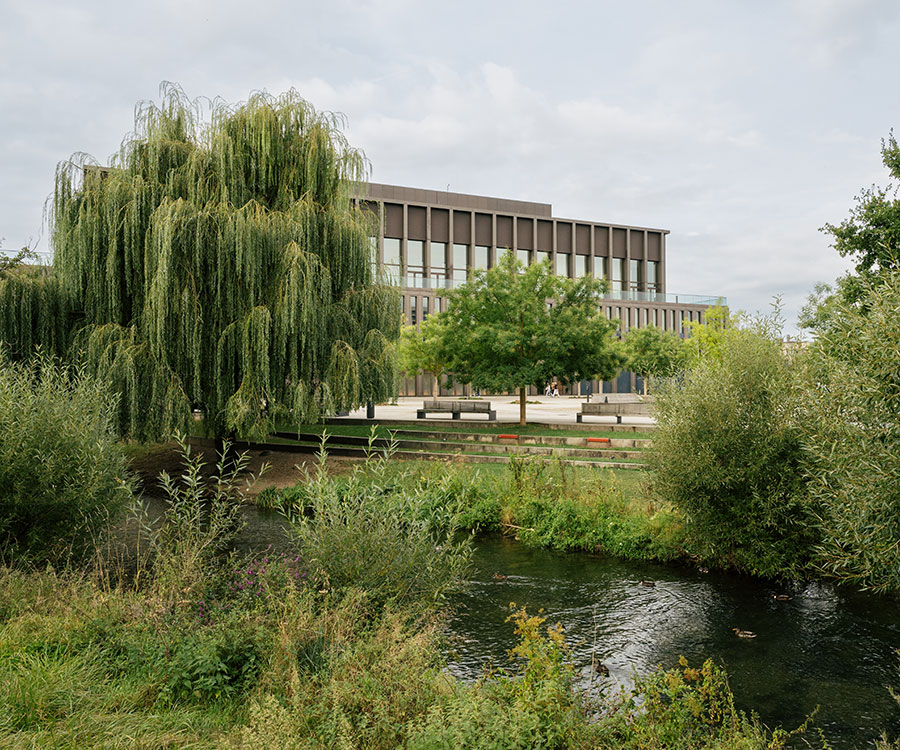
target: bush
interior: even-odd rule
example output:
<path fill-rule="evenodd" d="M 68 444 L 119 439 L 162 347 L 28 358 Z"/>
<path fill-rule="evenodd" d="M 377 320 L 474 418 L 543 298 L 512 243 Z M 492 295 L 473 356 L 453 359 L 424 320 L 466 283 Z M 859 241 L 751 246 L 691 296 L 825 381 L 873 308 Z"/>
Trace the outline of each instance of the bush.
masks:
<path fill-rule="evenodd" d="M 647 459 L 654 473 L 653 491 L 659 499 L 673 504 L 686 515 L 688 536 L 703 557 L 715 563 L 763 575 L 787 575 L 802 570 L 808 563 L 816 537 L 815 520 L 804 497 L 803 436 L 798 423 L 798 395 L 791 357 L 781 346 L 778 324 L 764 319 L 747 328 L 731 328 L 719 336 L 712 354 L 704 356 L 681 378 L 657 389 L 658 427 Z"/>
<path fill-rule="evenodd" d="M 878 591 L 900 590 L 900 387 L 900 273 L 889 274 L 877 285 L 865 286 L 859 302 L 851 304 L 840 298 L 833 301 L 820 328 L 819 338 L 811 348 L 808 362 L 803 423 L 809 460 L 808 471 L 809 489 L 819 508 L 822 537 L 816 562 L 828 575 Z"/>
<path fill-rule="evenodd" d="M 68 554 L 78 557 L 86 553 L 107 522 L 117 516 L 132 498 L 132 487 L 123 453 L 116 442 L 110 425 L 116 401 L 97 383 L 78 371 L 59 366 L 48 358 L 40 358 L 28 364 L 12 363 L 0 353 L 0 546 L 16 557 L 26 557 L 35 561 L 54 560 Z"/>
<path fill-rule="evenodd" d="M 348 478 L 336 479 L 329 476 L 325 467 L 326 455 L 323 448 L 315 475 L 307 476 L 302 501 L 285 509 L 296 542 L 302 568 L 310 573 L 321 588 L 342 590 L 353 587 L 365 590 L 373 603 L 382 604 L 390 600 L 405 602 L 437 602 L 463 580 L 471 555 L 471 541 L 455 539 L 459 530 L 458 507 L 434 502 L 428 513 L 422 514 L 423 498 L 403 486 L 404 482 L 389 479 L 386 470 L 389 454 L 375 459 L 371 453 L 364 467 L 356 469 Z"/>

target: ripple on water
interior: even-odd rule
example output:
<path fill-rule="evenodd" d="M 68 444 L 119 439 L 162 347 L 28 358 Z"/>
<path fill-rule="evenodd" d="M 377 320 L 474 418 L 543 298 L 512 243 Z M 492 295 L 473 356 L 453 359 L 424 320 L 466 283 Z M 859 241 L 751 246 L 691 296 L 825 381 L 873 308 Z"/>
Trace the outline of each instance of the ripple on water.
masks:
<path fill-rule="evenodd" d="M 511 625 L 505 623 L 511 601 L 533 613 L 542 608 L 550 622 L 562 622 L 582 684 L 591 682 L 591 656 L 607 665 L 611 675 L 602 684 L 630 686 L 633 674 L 675 665 L 682 654 L 695 664 L 710 657 L 726 666 L 739 706 L 758 711 L 765 723 L 795 727 L 819 704 L 819 726 L 825 728 L 835 749 L 865 745 L 885 729 L 900 733 L 900 710 L 884 686 L 898 684 L 896 649 L 900 646 L 900 602 L 880 597 L 868 596 L 821 584 L 780 584 L 715 573 L 703 574 L 691 569 L 632 563 L 586 555 L 567 555 L 529 549 L 502 539 L 479 540 L 472 586 L 457 599 L 449 630 L 463 639 L 454 640 L 450 672 L 464 678 L 479 677 L 486 662 L 508 666 L 507 650 L 515 644 Z M 738 639 L 732 628 L 754 631 L 755 639 Z M 505 581 L 492 580 L 495 571 L 508 576 Z"/>

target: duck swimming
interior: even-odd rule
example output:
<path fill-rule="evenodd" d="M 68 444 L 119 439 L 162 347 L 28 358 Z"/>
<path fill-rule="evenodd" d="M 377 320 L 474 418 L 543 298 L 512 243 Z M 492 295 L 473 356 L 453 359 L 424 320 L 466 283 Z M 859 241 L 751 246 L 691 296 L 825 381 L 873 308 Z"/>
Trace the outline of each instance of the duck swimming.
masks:
<path fill-rule="evenodd" d="M 751 631 L 739 629 L 740 628 L 731 628 L 739 638 L 749 639 L 756 638 L 756 634 Z"/>

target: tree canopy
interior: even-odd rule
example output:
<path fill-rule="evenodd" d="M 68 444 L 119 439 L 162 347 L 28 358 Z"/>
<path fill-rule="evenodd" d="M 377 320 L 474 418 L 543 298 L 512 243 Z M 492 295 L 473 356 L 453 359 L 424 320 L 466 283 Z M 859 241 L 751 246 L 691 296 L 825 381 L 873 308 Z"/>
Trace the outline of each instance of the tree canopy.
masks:
<path fill-rule="evenodd" d="M 855 258 L 857 274 L 863 276 L 887 269 L 896 269 L 900 264 L 900 204 L 895 187 L 889 185 L 885 188 L 874 186 L 861 192 L 856 199 L 856 205 L 851 209 L 850 216 L 838 225 L 827 223 L 822 229 L 834 238 L 833 246 L 841 256 Z M 882 141 L 882 161 L 892 178 L 900 180 L 900 148 L 892 132 L 887 140 Z"/>
<path fill-rule="evenodd" d="M 442 330 L 446 319 L 440 315 L 430 315 L 421 322 L 418 328 L 412 325 L 404 327 L 401 333 L 398 349 L 398 361 L 400 369 L 409 376 L 420 372 L 431 376 L 433 381 L 432 395 L 437 396 L 440 376 L 447 371 L 447 364 L 450 359 L 450 352 Z"/>
<path fill-rule="evenodd" d="M 628 359 L 626 367 L 644 378 L 646 391 L 646 378 L 651 377 L 670 377 L 685 368 L 687 360 L 687 352 L 683 340 L 672 332 L 663 331 L 651 325 L 632 329 L 626 335 L 624 341 L 625 353 Z"/>
<path fill-rule="evenodd" d="M 608 380 L 618 372 L 625 360 L 614 345 L 615 323 L 603 317 L 598 300 L 603 284 L 591 278 L 573 280 L 553 275 L 547 263 L 534 264 L 525 268 L 508 252 L 499 264 L 486 272 L 476 272 L 472 279 L 451 294 L 447 310 L 442 314 L 441 337 L 449 354 L 448 368 L 456 380 L 489 390 L 520 390 L 520 424 L 525 424 L 525 388 L 530 385 L 541 387 L 553 377 L 568 380 L 597 377 Z"/>
<path fill-rule="evenodd" d="M 346 143 L 340 116 L 318 112 L 293 90 L 277 97 L 257 92 L 240 105 L 188 99 L 176 85 L 163 84 L 160 103 L 146 102 L 137 105 L 134 132 L 126 137 L 108 169 L 97 167 L 83 154 L 58 165 L 51 214 L 54 266 L 45 283 L 11 279 L 0 287 L 0 337 L 16 356 L 26 356 L 35 345 L 80 363 L 119 394 L 118 430 L 141 439 L 161 437 L 188 422 L 191 408 L 201 408 L 214 435 L 237 433 L 252 437 L 267 433 L 278 419 L 304 421 L 323 411 L 349 408 L 393 395 L 396 369 L 393 343 L 399 334 L 399 292 L 373 278 L 370 237 L 375 231 L 372 215 L 353 204 L 353 192 L 368 171 L 364 156 Z"/>

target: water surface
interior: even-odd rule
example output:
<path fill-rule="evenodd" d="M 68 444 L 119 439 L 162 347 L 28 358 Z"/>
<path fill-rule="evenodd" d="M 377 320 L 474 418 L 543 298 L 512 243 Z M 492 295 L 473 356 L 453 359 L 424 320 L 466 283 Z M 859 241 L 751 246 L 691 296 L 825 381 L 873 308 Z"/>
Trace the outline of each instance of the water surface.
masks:
<path fill-rule="evenodd" d="M 562 554 L 529 548 L 503 537 L 486 537 L 478 540 L 471 586 L 453 601 L 454 611 L 450 625 L 452 649 L 450 670 L 460 678 L 478 678 L 486 663 L 508 666 L 507 650 L 515 644 L 511 625 L 505 622 L 512 601 L 534 613 L 542 607 L 550 622 L 562 622 L 583 684 L 589 681 L 592 650 L 611 671 L 606 686 L 630 685 L 634 673 L 647 673 L 659 665 L 672 668 L 683 654 L 695 666 L 710 657 L 726 667 L 739 708 L 756 710 L 765 724 L 795 728 L 819 705 L 817 722 L 835 748 L 866 747 L 885 730 L 892 736 L 900 735 L 900 709 L 886 688 L 900 686 L 896 649 L 900 648 L 900 603 L 896 599 L 865 594 L 824 584 L 806 583 L 781 584 L 689 568 L 629 562 L 583 554 Z M 747 641 L 734 635 L 732 627 L 756 632 L 757 638 Z M 776 595 L 790 595 L 788 602 L 774 599 Z M 508 576 L 505 580 L 495 580 L 494 573 Z"/>

